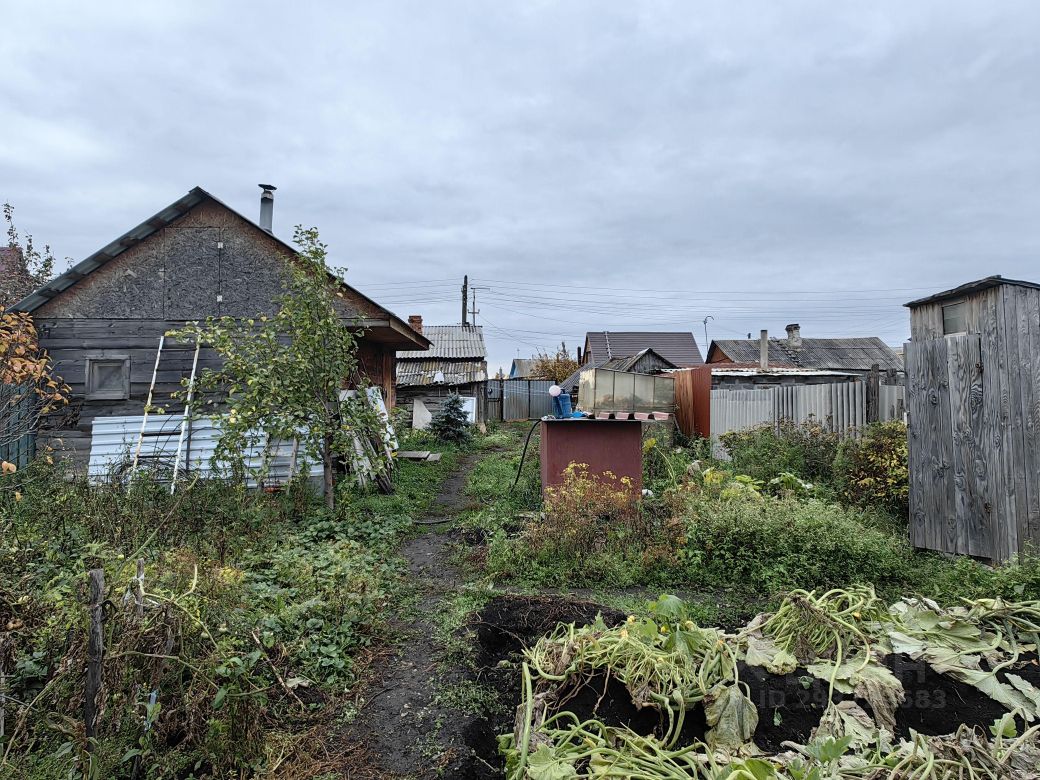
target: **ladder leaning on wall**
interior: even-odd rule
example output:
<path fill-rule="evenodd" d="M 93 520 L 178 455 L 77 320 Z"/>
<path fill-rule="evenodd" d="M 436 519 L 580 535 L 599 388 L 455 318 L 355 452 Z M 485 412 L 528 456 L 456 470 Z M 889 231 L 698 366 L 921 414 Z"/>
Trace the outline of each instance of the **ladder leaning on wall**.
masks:
<path fill-rule="evenodd" d="M 184 413 L 179 428 L 177 445 L 170 485 L 171 494 L 175 491 L 177 481 L 181 468 L 183 448 L 186 434 L 190 429 L 196 376 L 201 343 L 196 339 Z M 128 485 L 136 474 L 140 463 L 144 439 L 148 437 L 147 424 L 152 407 L 152 403 L 159 370 L 164 352 L 166 334 L 162 334 L 159 339 L 157 352 L 132 463 Z M 165 431 L 161 431 L 153 437 L 168 435 Z"/>

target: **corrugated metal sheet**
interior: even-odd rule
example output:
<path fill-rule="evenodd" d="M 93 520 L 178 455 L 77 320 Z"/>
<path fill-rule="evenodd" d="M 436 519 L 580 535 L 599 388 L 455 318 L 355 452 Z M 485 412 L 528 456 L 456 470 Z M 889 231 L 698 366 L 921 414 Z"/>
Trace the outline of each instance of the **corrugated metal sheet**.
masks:
<path fill-rule="evenodd" d="M 399 360 L 442 358 L 484 360 L 486 356 L 486 349 L 481 326 L 467 325 L 434 325 L 423 327 L 422 335 L 432 343 L 431 349 L 424 351 L 401 351 L 397 353 Z"/>
<path fill-rule="evenodd" d="M 586 332 L 586 347 L 589 353 L 589 362 L 603 362 L 610 359 L 630 357 L 649 348 L 678 367 L 690 367 L 702 364 L 703 360 L 692 332 Z"/>
<path fill-rule="evenodd" d="M 778 367 L 868 371 L 875 363 L 883 370 L 903 371 L 903 363 L 896 353 L 878 337 L 830 339 L 803 338 L 801 349 L 796 351 L 789 348 L 786 339 L 769 339 L 769 367 Z M 714 340 L 713 345 L 735 364 L 757 365 L 760 357 L 760 343 L 758 339 Z"/>
<path fill-rule="evenodd" d="M 96 482 L 127 477 L 141 429 L 142 416 L 96 417 L 93 422 L 88 477 Z M 150 469 L 163 476 L 172 473 L 183 415 L 150 415 L 145 424 L 145 436 L 142 441 L 141 458 L 142 468 Z M 258 435 L 246 454 L 247 485 L 257 487 L 257 478 L 263 474 L 264 485 L 279 485 L 288 481 L 292 467 L 294 444 L 289 441 L 271 441 L 265 449 L 263 435 Z M 182 469 L 186 469 L 188 479 L 197 475 L 204 478 L 225 476 L 212 461 L 220 435 L 220 418 L 198 417 L 192 421 L 190 444 L 186 435 L 182 455 Z M 296 473 L 306 468 L 312 477 L 321 478 L 322 471 L 320 463 L 307 464 L 301 454 L 297 454 Z"/>
<path fill-rule="evenodd" d="M 828 384 L 780 386 L 748 390 L 715 389 L 711 391 L 711 433 L 714 438 L 727 432 L 743 430 L 759 425 L 784 420 L 802 424 L 811 418 L 841 434 L 860 428 L 866 423 L 866 385 L 861 381 Z M 881 385 L 880 421 L 903 419 L 904 387 Z M 716 447 L 716 454 L 724 454 Z"/>
<path fill-rule="evenodd" d="M 554 383 L 549 380 L 535 380 L 515 379 L 502 381 L 502 414 L 504 420 L 521 420 L 538 419 L 552 413 L 552 400 L 548 390 Z"/>
<path fill-rule="evenodd" d="M 443 375 L 442 383 L 448 385 L 456 385 L 483 381 L 488 378 L 486 362 L 482 360 L 450 360 L 446 359 L 402 360 L 397 361 L 396 384 L 401 387 L 434 385 L 438 371 Z"/>

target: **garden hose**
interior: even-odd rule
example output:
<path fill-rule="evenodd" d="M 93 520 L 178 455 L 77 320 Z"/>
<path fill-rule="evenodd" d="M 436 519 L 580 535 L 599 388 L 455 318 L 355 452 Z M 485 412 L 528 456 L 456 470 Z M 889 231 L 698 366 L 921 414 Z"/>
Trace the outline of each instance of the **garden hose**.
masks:
<path fill-rule="evenodd" d="M 509 490 L 509 493 L 513 491 L 518 483 L 522 473 L 522 469 L 524 464 L 529 443 L 535 429 L 541 421 L 541 419 L 534 421 L 527 435 L 517 473 L 513 483 Z"/>

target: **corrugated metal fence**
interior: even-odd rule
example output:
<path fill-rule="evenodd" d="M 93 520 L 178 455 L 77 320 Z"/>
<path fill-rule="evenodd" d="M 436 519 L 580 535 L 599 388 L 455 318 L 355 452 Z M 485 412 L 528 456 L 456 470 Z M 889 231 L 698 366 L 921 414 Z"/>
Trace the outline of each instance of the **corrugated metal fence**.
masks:
<path fill-rule="evenodd" d="M 715 389 L 711 391 L 711 434 L 716 437 L 727 432 L 747 429 L 758 425 L 786 420 L 801 424 L 811 418 L 839 433 L 863 426 L 866 422 L 866 388 L 862 381 L 844 383 L 780 386 L 750 390 Z M 904 406 L 904 387 L 881 385 L 879 419 L 883 421 L 902 418 Z"/>
<path fill-rule="evenodd" d="M 478 403 L 483 411 L 478 417 L 483 420 L 496 421 L 535 420 L 552 413 L 551 397 L 548 391 L 554 383 L 550 380 L 506 379 L 490 379 L 482 384 L 484 392 L 478 393 Z"/>

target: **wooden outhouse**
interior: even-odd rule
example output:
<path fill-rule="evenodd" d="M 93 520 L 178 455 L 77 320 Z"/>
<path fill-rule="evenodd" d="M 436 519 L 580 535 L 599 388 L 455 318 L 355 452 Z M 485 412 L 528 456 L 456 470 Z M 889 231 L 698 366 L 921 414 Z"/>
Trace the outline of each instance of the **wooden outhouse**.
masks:
<path fill-rule="evenodd" d="M 909 413 L 910 483 L 910 528 L 912 542 L 919 547 L 1001 562 L 1040 546 L 1040 284 L 992 276 L 908 303 L 911 316 L 911 341 L 906 345 L 907 405 Z"/>

